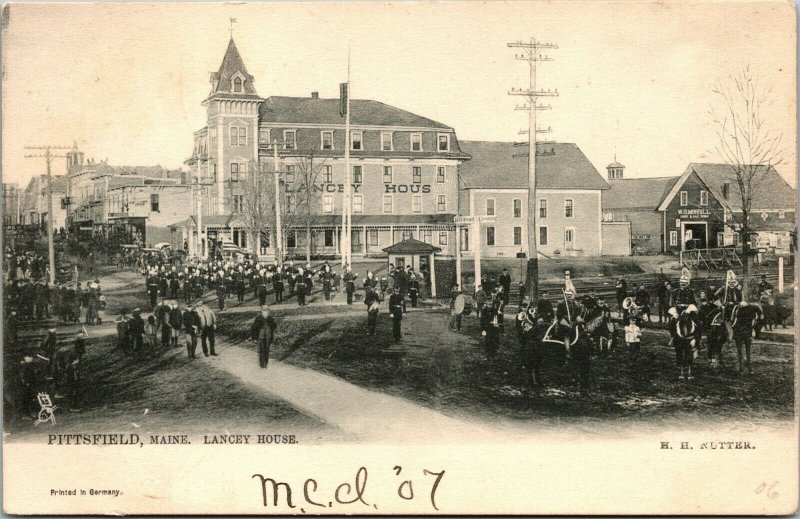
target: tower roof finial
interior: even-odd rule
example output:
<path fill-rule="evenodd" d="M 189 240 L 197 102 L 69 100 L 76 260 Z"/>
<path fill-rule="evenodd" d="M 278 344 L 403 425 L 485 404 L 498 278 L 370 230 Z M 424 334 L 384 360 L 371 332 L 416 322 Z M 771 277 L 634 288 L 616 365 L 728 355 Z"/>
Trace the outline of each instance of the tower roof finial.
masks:
<path fill-rule="evenodd" d="M 232 17 L 229 18 L 230 22 L 230 39 L 233 39 L 233 24 L 237 22 L 237 19 Z"/>

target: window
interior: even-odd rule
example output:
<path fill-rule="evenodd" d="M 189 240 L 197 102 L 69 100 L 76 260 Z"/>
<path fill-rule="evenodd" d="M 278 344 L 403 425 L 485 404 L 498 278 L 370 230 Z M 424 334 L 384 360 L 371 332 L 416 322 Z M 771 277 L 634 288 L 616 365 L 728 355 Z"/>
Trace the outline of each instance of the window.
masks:
<path fill-rule="evenodd" d="M 287 194 L 286 199 L 286 212 L 289 213 L 293 213 L 295 208 L 295 197 L 291 194 Z"/>
<path fill-rule="evenodd" d="M 333 149 L 333 131 L 321 131 L 321 149 L 325 150 L 329 150 Z"/>
<path fill-rule="evenodd" d="M 383 182 L 386 183 L 392 183 L 392 166 L 384 166 L 383 169 Z"/>
<path fill-rule="evenodd" d="M 230 146 L 247 146 L 247 127 L 231 126 L 230 129 Z"/>
<path fill-rule="evenodd" d="M 291 230 L 290 229 L 287 233 L 287 247 L 290 248 L 295 248 L 297 245 L 296 235 L 295 231 Z"/>
<path fill-rule="evenodd" d="M 438 166 L 437 169 L 437 183 L 443 183 L 445 182 L 445 178 L 446 168 L 443 166 Z"/>
<path fill-rule="evenodd" d="M 354 194 L 352 200 L 352 213 L 363 213 L 363 195 L 359 194 Z"/>
<path fill-rule="evenodd" d="M 271 139 L 270 138 L 270 129 L 266 128 L 262 128 L 260 129 L 259 130 L 259 143 L 262 144 L 269 144 Z"/>
<path fill-rule="evenodd" d="M 151 212 L 159 212 L 159 195 L 157 194 L 151 194 L 150 198 L 151 208 Z"/>
<path fill-rule="evenodd" d="M 361 240 L 362 234 L 361 236 L 361 232 L 356 232 L 352 234 L 351 239 L 351 247 L 352 247 L 357 250 L 360 250 L 362 244 Z"/>
<path fill-rule="evenodd" d="M 708 204 L 708 192 L 704 190 L 700 190 L 700 205 L 703 206 L 707 206 Z"/>
<path fill-rule="evenodd" d="M 723 198 L 727 200 L 729 197 L 730 184 L 727 182 L 725 182 L 722 187 L 722 192 Z"/>
<path fill-rule="evenodd" d="M 442 194 L 438 194 L 440 195 L 437 195 L 437 212 L 446 212 L 447 207 L 446 206 L 446 195 Z"/>
<path fill-rule="evenodd" d="M 785 219 L 785 211 L 781 210 L 780 212 L 779 210 L 778 217 L 780 219 Z"/>
<path fill-rule="evenodd" d="M 393 211 L 393 199 L 392 195 L 384 195 L 383 198 L 383 213 L 392 213 Z"/>
<path fill-rule="evenodd" d="M 295 181 L 295 165 L 287 165 L 286 167 L 285 182 L 288 184 L 293 184 Z"/>
<path fill-rule="evenodd" d="M 356 184 L 361 184 L 363 178 L 362 171 L 363 173 L 362 166 L 353 166 L 353 183 Z"/>
<path fill-rule="evenodd" d="M 539 202 L 539 217 L 542 218 L 546 218 L 547 216 L 547 200 L 545 199 L 540 199 Z"/>
<path fill-rule="evenodd" d="M 447 245 L 448 239 L 448 235 L 447 231 L 440 231 L 439 234 L 439 245 Z"/>
<path fill-rule="evenodd" d="M 421 183 L 421 167 L 419 166 L 415 166 L 413 167 L 412 168 L 412 182 L 417 184 Z"/>
<path fill-rule="evenodd" d="M 412 133 L 410 137 L 411 143 L 411 151 L 422 151 L 422 133 Z"/>
<path fill-rule="evenodd" d="M 565 245 L 570 246 L 572 245 L 574 236 L 574 230 L 570 228 L 566 229 L 565 230 L 564 238 L 565 244 Z"/>
<path fill-rule="evenodd" d="M 677 231 L 670 231 L 669 234 L 669 242 L 670 246 L 677 246 Z"/>
<path fill-rule="evenodd" d="M 717 232 L 717 247 L 723 247 L 724 245 L 724 232 Z"/>
<path fill-rule="evenodd" d="M 680 229 L 681 225 L 680 219 L 676 219 L 675 222 L 675 227 Z"/>
<path fill-rule="evenodd" d="M 242 82 L 241 78 L 237 77 L 235 77 L 233 81 L 233 92 L 238 93 L 242 92 Z"/>
<path fill-rule="evenodd" d="M 681 191 L 680 194 L 680 205 L 683 206 L 687 206 L 688 204 L 688 192 L 686 191 Z"/>
<path fill-rule="evenodd" d="M 284 130 L 284 149 L 296 149 L 296 130 Z"/>
<path fill-rule="evenodd" d="M 233 195 L 233 205 L 232 212 L 235 213 L 240 213 L 242 212 L 243 204 L 243 195 Z"/>
<path fill-rule="evenodd" d="M 604 211 L 603 214 L 602 221 L 606 222 L 610 222 L 614 221 L 613 211 Z"/>
<path fill-rule="evenodd" d="M 547 245 L 548 243 L 548 234 L 547 227 L 540 227 L 539 230 L 539 244 L 542 245 Z"/>
<path fill-rule="evenodd" d="M 733 242 L 734 246 L 740 246 L 741 244 L 741 238 L 740 234 L 735 232 L 733 235 Z"/>
<path fill-rule="evenodd" d="M 332 213 L 333 211 L 333 195 L 327 194 L 323 196 L 323 213 Z"/>
<path fill-rule="evenodd" d="M 378 230 L 374 229 L 370 229 L 369 231 L 368 229 L 368 235 L 369 245 L 372 246 L 378 246 L 379 244 L 379 235 Z"/>
<path fill-rule="evenodd" d="M 324 246 L 327 247 L 333 247 L 334 245 L 334 233 L 333 229 L 326 229 L 324 232 Z"/>
<path fill-rule="evenodd" d="M 403 230 L 401 234 L 401 240 L 405 240 L 414 238 L 413 237 L 413 231 L 409 230 Z"/>
<path fill-rule="evenodd" d="M 238 182 L 239 180 L 239 164 L 237 163 L 231 163 L 230 166 L 230 181 L 233 182 Z"/>
<path fill-rule="evenodd" d="M 486 213 L 484 213 L 488 216 L 494 216 L 495 214 L 495 200 L 493 199 L 487 199 L 486 202 Z"/>
<path fill-rule="evenodd" d="M 486 231 L 486 242 L 487 246 L 494 246 L 495 244 L 495 227 L 491 226 L 487 226 Z"/>
<path fill-rule="evenodd" d="M 325 165 L 323 168 L 323 182 L 326 183 L 331 183 L 332 181 L 332 166 L 330 165 Z"/>
<path fill-rule="evenodd" d="M 426 229 L 422 231 L 422 241 L 429 244 L 432 244 L 432 230 L 428 229 Z"/>
<path fill-rule="evenodd" d="M 572 218 L 573 216 L 573 200 L 571 199 L 565 199 L 565 205 L 564 203 L 565 211 L 565 217 L 568 218 Z"/>
<path fill-rule="evenodd" d="M 521 245 L 522 243 L 522 228 L 520 227 L 514 227 L 513 234 L 514 245 Z"/>
<path fill-rule="evenodd" d="M 392 132 L 381 132 L 381 147 L 382 151 L 393 151 L 393 145 Z"/>
<path fill-rule="evenodd" d="M 363 150 L 362 143 L 362 132 L 357 132 L 353 131 L 355 132 L 351 132 L 351 150 Z"/>
<path fill-rule="evenodd" d="M 214 162 L 212 170 L 213 172 L 213 182 L 217 183 L 217 164 L 215 163 Z"/>
<path fill-rule="evenodd" d="M 521 199 L 514 199 L 513 202 L 513 217 L 516 218 L 521 218 Z"/>
<path fill-rule="evenodd" d="M 215 147 L 217 146 L 217 130 L 216 128 L 212 128 L 209 130 L 209 134 L 210 146 Z"/>
<path fill-rule="evenodd" d="M 247 177 L 248 165 L 247 163 L 242 163 L 239 165 L 240 175 L 240 181 L 246 181 Z"/>
<path fill-rule="evenodd" d="M 450 147 L 450 138 L 449 134 L 438 134 L 437 140 L 438 144 L 437 148 L 439 152 L 445 151 L 449 151 Z"/>
<path fill-rule="evenodd" d="M 413 195 L 412 198 L 412 212 L 415 213 L 421 213 L 422 211 L 422 196 L 420 195 Z"/>

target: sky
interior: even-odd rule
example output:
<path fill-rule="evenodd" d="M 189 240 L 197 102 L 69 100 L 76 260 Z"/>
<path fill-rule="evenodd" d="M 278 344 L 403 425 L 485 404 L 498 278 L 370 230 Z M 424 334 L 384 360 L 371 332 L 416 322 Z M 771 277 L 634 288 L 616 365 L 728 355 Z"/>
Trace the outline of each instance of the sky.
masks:
<path fill-rule="evenodd" d="M 522 98 L 507 95 L 510 88 L 528 87 L 528 64 L 516 60 L 508 42 L 532 38 L 558 44 L 559 48 L 546 53 L 555 60 L 539 64 L 538 87 L 559 90 L 550 110 L 539 112 L 539 126 L 553 128 L 543 139 L 577 143 L 602 175 L 614 157 L 626 166 L 626 177 L 679 176 L 690 162 L 716 162 L 715 135 L 708 109 L 717 99 L 711 87 L 748 65 L 772 91 L 772 104 L 764 115 L 773 132 L 784 134 L 785 162 L 777 168 L 792 186 L 796 185 L 795 17 L 792 4 L 784 2 L 473 2 L 173 4 L 13 4 L 3 19 L 2 181 L 26 184 L 33 175 L 46 171 L 43 159 L 25 159 L 25 145 L 71 145 L 75 141 L 88 157 L 118 165 L 156 165 L 179 169 L 192 150 L 193 132 L 205 125 L 205 110 L 200 104 L 210 91 L 209 73 L 218 69 L 230 36 L 230 17 L 236 18 L 232 33 L 259 95 L 306 96 L 317 90 L 321 97 L 337 97 L 339 83 L 346 80 L 348 45 L 351 53 L 351 89 L 353 97 L 380 101 L 452 126 L 460 140 L 526 141 L 527 112 L 513 110 Z M 64 173 L 64 158 L 54 162 L 54 173 Z"/>

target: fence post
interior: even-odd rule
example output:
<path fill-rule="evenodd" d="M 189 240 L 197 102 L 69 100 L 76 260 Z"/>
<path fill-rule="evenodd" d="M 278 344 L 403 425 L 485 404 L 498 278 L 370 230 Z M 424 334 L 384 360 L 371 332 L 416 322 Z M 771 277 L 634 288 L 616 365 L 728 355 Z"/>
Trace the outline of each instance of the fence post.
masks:
<path fill-rule="evenodd" d="M 778 259 L 778 292 L 782 294 L 784 291 L 784 259 L 781 255 Z"/>

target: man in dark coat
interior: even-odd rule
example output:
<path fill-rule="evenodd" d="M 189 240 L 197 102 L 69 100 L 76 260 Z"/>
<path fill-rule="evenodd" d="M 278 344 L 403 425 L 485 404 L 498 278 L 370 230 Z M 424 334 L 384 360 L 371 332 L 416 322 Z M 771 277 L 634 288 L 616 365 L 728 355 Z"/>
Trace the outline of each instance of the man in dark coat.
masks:
<path fill-rule="evenodd" d="M 508 305 L 511 283 L 511 277 L 508 273 L 507 269 L 504 268 L 501 274 L 498 279 L 498 283 L 503 289 L 502 298 L 505 305 Z"/>
<path fill-rule="evenodd" d="M 173 303 L 170 308 L 168 317 L 170 344 L 173 347 L 178 347 L 178 337 L 183 324 L 183 315 L 177 303 Z"/>
<path fill-rule="evenodd" d="M 402 336 L 401 329 L 401 325 L 404 308 L 404 299 L 400 292 L 399 287 L 395 286 L 392 294 L 389 299 L 389 308 L 390 316 L 393 321 L 393 337 L 396 342 L 400 341 Z"/>
<path fill-rule="evenodd" d="M 268 307 L 262 306 L 260 315 L 256 317 L 251 328 L 251 339 L 257 342 L 257 347 L 259 354 L 259 364 L 261 368 L 266 368 L 268 364 L 271 344 L 273 340 L 275 331 L 277 325 Z"/>
<path fill-rule="evenodd" d="M 189 359 L 196 359 L 195 355 L 198 337 L 199 318 L 194 308 L 187 307 L 183 313 L 182 318 L 182 323 L 185 333 L 187 345 L 187 354 Z"/>
<path fill-rule="evenodd" d="M 128 330 L 132 343 L 133 354 L 141 353 L 143 345 L 143 337 L 145 330 L 145 323 L 141 316 L 141 310 L 137 308 L 132 311 L 132 316 L 128 324 Z"/>
<path fill-rule="evenodd" d="M 284 278 L 283 274 L 279 271 L 276 271 L 273 276 L 273 287 L 275 295 L 275 302 L 279 303 L 283 302 L 284 282 L 283 280 Z"/>
<path fill-rule="evenodd" d="M 244 302 L 245 290 L 246 289 L 244 276 L 240 271 L 234 275 L 234 284 L 237 295 L 237 300 L 238 304 L 242 304 Z"/>
<path fill-rule="evenodd" d="M 751 350 L 753 330 L 760 315 L 758 307 L 749 303 L 745 298 L 741 303 L 734 308 L 732 318 L 733 338 L 737 348 L 737 354 L 738 360 L 737 369 L 740 374 L 743 370 L 743 361 L 745 364 L 749 375 L 752 374 L 751 363 Z"/>
<path fill-rule="evenodd" d="M 364 302 L 367 307 L 368 317 L 367 321 L 368 335 L 370 337 L 375 335 L 375 330 L 377 322 L 380 301 L 378 296 L 370 284 L 365 287 L 365 295 Z"/>
<path fill-rule="evenodd" d="M 227 287 L 224 278 L 220 278 L 217 286 L 216 293 L 218 300 L 218 306 L 219 310 L 224 310 L 225 300 L 227 293 Z"/>

